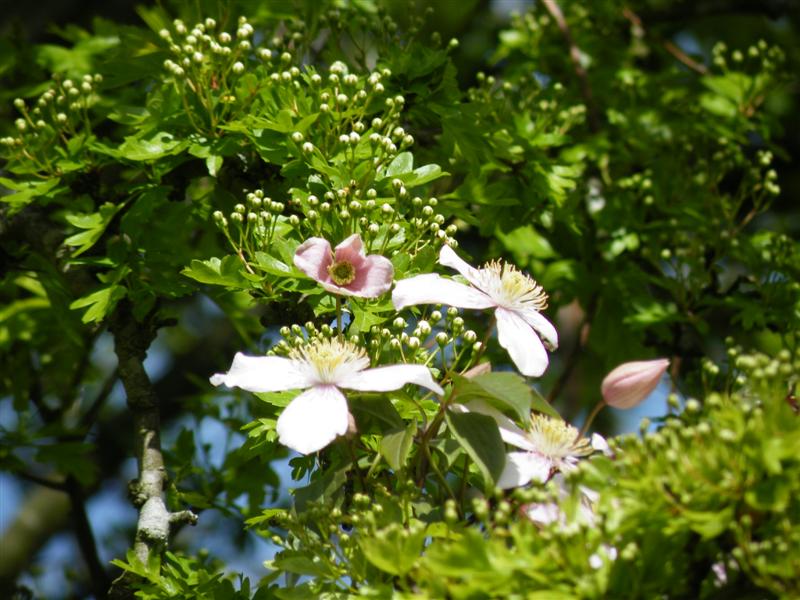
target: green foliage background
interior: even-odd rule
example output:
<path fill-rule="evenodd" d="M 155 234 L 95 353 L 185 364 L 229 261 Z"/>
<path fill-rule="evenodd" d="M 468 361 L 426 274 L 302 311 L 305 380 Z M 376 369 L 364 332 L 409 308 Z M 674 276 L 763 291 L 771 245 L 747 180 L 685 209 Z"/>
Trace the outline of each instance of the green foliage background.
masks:
<path fill-rule="evenodd" d="M 372 597 L 501 598 L 797 597 L 799 428 L 792 401 L 799 365 L 800 269 L 797 151 L 797 15 L 780 3 L 563 2 L 568 36 L 544 2 L 508 20 L 498 15 L 502 3 L 431 3 L 432 14 L 390 2 L 205 2 L 112 8 L 28 36 L 24 6 L 6 25 L 0 52 L 0 116 L 4 137 L 0 204 L 0 400 L 15 415 L 1 429 L 0 466 L 30 488 L 58 482 L 74 513 L 109 480 L 121 488 L 120 463 L 134 452 L 127 409 L 113 399 L 119 373 L 98 358 L 109 332 L 129 321 L 150 332 L 168 355 L 166 373 L 156 384 L 166 432 L 167 506 L 214 515 L 242 546 L 250 535 L 272 540 L 281 549 L 259 581 L 242 580 L 226 564 L 232 557 L 193 552 L 181 541 L 146 565 L 125 551 L 133 523 L 120 524 L 115 564 L 76 573 L 72 594 L 100 596 L 119 566 L 135 575 L 140 598 L 243 598 Z M 312 234 L 338 241 L 354 230 L 393 261 L 397 278 L 433 271 L 442 239 L 455 239 L 474 265 L 501 255 L 533 275 L 550 294 L 549 314 L 563 339 L 547 374 L 531 388 L 516 377 L 483 394 L 504 408 L 547 411 L 580 421 L 597 399 L 601 377 L 622 361 L 666 356 L 672 360 L 672 394 L 654 428 L 613 440 L 614 457 L 591 457 L 564 484 L 499 493 L 491 489 L 500 450 L 451 416 L 428 459 L 461 494 L 456 504 L 435 476 L 414 481 L 424 464 L 413 397 L 349 399 L 363 436 L 354 457 L 338 446 L 323 456 L 292 458 L 292 483 L 274 469 L 288 454 L 275 440 L 274 420 L 291 396 L 214 393 L 205 380 L 225 368 L 236 349 L 259 353 L 331 323 L 335 303 L 291 265 L 295 247 Z M 349 334 L 387 342 L 373 360 L 424 355 L 406 344 L 421 313 L 406 312 L 406 340 L 389 301 L 353 303 Z M 189 28 L 212 17 L 216 31 L 235 31 L 240 14 L 255 28 L 252 47 L 214 54 L 199 68 L 190 51 L 170 49 L 179 17 Z M 446 331 L 466 366 L 471 358 L 462 330 L 486 331 L 490 318 L 468 311 L 463 328 L 444 315 L 436 331 Z M 216 466 L 196 434 L 203 419 L 220 423 L 227 439 L 224 461 Z M 525 505 L 550 500 L 562 506 L 564 521 L 541 527 L 523 517 Z M 592 520 L 581 517 L 582 485 L 598 492 Z M 24 566 L 3 571 L 5 591 L 33 562 L 33 550 Z M 597 427 L 613 434 L 615 415 L 605 411 Z M 493 345 L 484 355 L 496 366 L 509 363 Z M 430 400 L 420 418 L 435 420 L 439 406 Z M 359 121 L 364 127 L 356 141 L 341 141 Z M 333 203 L 332 217 L 319 217 L 324 202 Z M 331 69 L 355 83 L 330 81 Z M 390 142 L 369 141 L 379 130 Z"/>

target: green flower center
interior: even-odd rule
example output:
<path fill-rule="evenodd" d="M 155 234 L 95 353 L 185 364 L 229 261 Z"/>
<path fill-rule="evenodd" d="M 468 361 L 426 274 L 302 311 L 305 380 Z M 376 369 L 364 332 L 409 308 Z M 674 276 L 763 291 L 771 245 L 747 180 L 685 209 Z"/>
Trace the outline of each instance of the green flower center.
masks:
<path fill-rule="evenodd" d="M 343 286 L 347 285 L 353 282 L 356 275 L 355 268 L 349 261 L 333 262 L 327 269 L 332 280 L 336 285 Z"/>

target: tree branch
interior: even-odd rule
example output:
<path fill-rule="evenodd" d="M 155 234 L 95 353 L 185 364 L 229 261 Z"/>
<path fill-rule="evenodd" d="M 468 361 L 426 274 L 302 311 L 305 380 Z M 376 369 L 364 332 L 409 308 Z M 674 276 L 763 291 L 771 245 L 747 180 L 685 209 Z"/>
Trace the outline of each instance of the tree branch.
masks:
<path fill-rule="evenodd" d="M 581 95 L 586 105 L 590 131 L 594 132 L 599 131 L 600 127 L 599 119 L 587 73 L 581 61 L 581 52 L 574 39 L 561 9 L 555 0 L 542 0 L 546 9 L 556 23 L 564 38 L 568 45 L 570 58 L 572 62 L 574 71 L 579 81 Z"/>
<path fill-rule="evenodd" d="M 647 34 L 664 47 L 664 49 L 680 62 L 693 71 L 704 76 L 708 73 L 708 69 L 703 64 L 699 63 L 690 57 L 669 40 L 664 40 L 652 33 L 647 31 L 640 17 L 628 7 L 623 7 L 622 12 L 623 16 L 630 21 L 632 25 L 640 30 L 643 34 Z"/>
<path fill-rule="evenodd" d="M 78 544 L 90 575 L 90 585 L 97 600 L 105 600 L 110 581 L 105 569 L 100 560 L 93 532 L 85 508 L 85 498 L 83 490 L 77 480 L 70 476 L 65 483 L 66 490 L 71 502 L 73 523 Z"/>
<path fill-rule="evenodd" d="M 148 347 L 156 335 L 156 327 L 151 313 L 142 324 L 137 322 L 132 313 L 130 303 L 122 301 L 110 321 L 109 328 L 114 338 L 115 352 L 118 358 L 118 374 L 126 393 L 128 407 L 133 418 L 135 440 L 134 444 L 138 467 L 138 477 L 130 486 L 133 503 L 140 509 L 133 548 L 136 558 L 146 565 L 151 557 L 161 554 L 167 543 L 171 523 L 177 521 L 196 523 L 197 517 L 186 511 L 174 515 L 169 512 L 164 501 L 164 489 L 166 481 L 166 472 L 160 442 L 160 418 L 159 401 L 152 383 L 144 368 L 144 361 Z M 124 574 L 113 583 L 109 595 L 113 598 L 126 598 L 132 596 L 128 577 Z"/>

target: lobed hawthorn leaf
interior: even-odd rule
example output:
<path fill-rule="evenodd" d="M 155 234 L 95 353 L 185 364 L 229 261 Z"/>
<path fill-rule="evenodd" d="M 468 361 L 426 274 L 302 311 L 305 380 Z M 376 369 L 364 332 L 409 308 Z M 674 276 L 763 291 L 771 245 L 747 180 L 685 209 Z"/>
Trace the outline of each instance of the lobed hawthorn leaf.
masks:
<path fill-rule="evenodd" d="M 64 240 L 64 244 L 70 246 L 78 246 L 71 256 L 76 257 L 93 247 L 95 243 L 99 240 L 114 217 L 121 209 L 125 203 L 115 205 L 107 202 L 100 206 L 98 212 L 87 214 L 70 214 L 65 217 L 70 224 L 84 231 L 73 235 Z"/>
<path fill-rule="evenodd" d="M 497 425 L 492 417 L 476 413 L 458 413 L 447 410 L 445 416 L 449 428 L 458 442 L 476 464 L 481 472 L 489 488 L 497 481 L 505 466 L 505 448 Z"/>
<path fill-rule="evenodd" d="M 242 264 L 239 258 L 233 255 L 228 255 L 220 259 L 215 257 L 205 260 L 192 260 L 189 266 L 184 268 L 180 273 L 201 283 L 224 286 L 231 288 L 250 289 L 250 284 L 242 273 Z"/>
<path fill-rule="evenodd" d="M 418 525 L 407 530 L 401 523 L 393 523 L 384 529 L 376 532 L 372 537 L 360 537 L 360 544 L 367 560 L 380 570 L 398 576 L 403 576 L 411 570 L 420 557 L 426 535 L 426 529 Z"/>
<path fill-rule="evenodd" d="M 379 450 L 381 454 L 393 470 L 397 471 L 405 467 L 413 443 L 414 435 L 417 430 L 416 423 L 411 423 L 406 427 L 393 430 L 386 433 L 381 440 Z"/>

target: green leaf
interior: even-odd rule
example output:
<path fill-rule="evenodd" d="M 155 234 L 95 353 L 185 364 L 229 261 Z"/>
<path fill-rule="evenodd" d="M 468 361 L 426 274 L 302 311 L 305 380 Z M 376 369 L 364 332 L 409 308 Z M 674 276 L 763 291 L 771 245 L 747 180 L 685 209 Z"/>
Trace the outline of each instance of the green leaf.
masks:
<path fill-rule="evenodd" d="M 380 443 L 380 452 L 392 469 L 398 471 L 404 467 L 408 458 L 413 441 L 414 435 L 417 429 L 416 423 L 411 423 L 408 427 L 394 430 L 384 435 Z"/>
<path fill-rule="evenodd" d="M 223 164 L 223 157 L 215 155 L 210 155 L 212 156 L 207 157 L 205 162 L 210 176 L 216 177 Z"/>
<path fill-rule="evenodd" d="M 503 412 L 511 410 L 527 427 L 530 421 L 530 414 L 533 397 L 531 389 L 518 374 L 507 372 L 491 372 L 469 379 L 459 376 L 455 378 L 456 385 L 454 393 L 458 402 L 464 403 L 478 399 L 486 401 Z"/>
<path fill-rule="evenodd" d="M 116 284 L 112 284 L 102 288 L 74 301 L 70 305 L 70 309 L 76 309 L 88 307 L 81 319 L 83 323 L 99 322 L 103 320 L 114 308 L 119 301 L 127 295 L 127 291 L 124 286 Z"/>
<path fill-rule="evenodd" d="M 413 155 L 409 152 L 402 152 L 395 157 L 386 169 L 384 178 L 394 177 L 400 174 L 410 173 L 413 168 Z"/>
<path fill-rule="evenodd" d="M 0 195 L 0 202 L 10 205 L 9 216 L 15 213 L 31 202 L 36 198 L 46 194 L 55 188 L 60 182 L 60 178 L 53 178 L 42 181 L 16 181 L 9 179 L 0 177 L 0 185 L 17 193 L 4 195 Z"/>
<path fill-rule="evenodd" d="M 148 161 L 155 160 L 180 153 L 189 145 L 189 141 L 176 139 L 172 134 L 165 132 L 159 132 L 146 139 L 134 136 L 127 137 L 115 152 L 117 157 L 135 161 Z"/>
<path fill-rule="evenodd" d="M 384 396 L 379 396 L 375 397 L 354 397 L 349 400 L 350 409 L 357 421 L 366 418 L 372 418 L 384 424 L 387 429 L 397 430 L 404 427 L 405 423 L 400 415 L 394 407 L 388 397 Z"/>
<path fill-rule="evenodd" d="M 426 535 L 425 527 L 415 526 L 407 529 L 398 523 L 393 523 L 384 529 L 376 532 L 373 537 L 364 537 L 360 538 L 360 544 L 367 560 L 380 570 L 393 575 L 402 576 L 409 572 L 420 557 Z"/>
<path fill-rule="evenodd" d="M 201 283 L 224 286 L 226 287 L 248 289 L 252 286 L 242 274 L 242 264 L 239 258 L 233 255 L 228 255 L 221 259 L 215 257 L 205 260 L 192 260 L 190 266 L 183 269 L 180 273 Z"/>
<path fill-rule="evenodd" d="M 449 173 L 443 171 L 439 165 L 433 164 L 428 164 L 415 169 L 409 177 L 400 177 L 407 186 L 411 187 L 425 184 L 445 176 L 449 176 Z"/>
<path fill-rule="evenodd" d="M 302 272 L 274 257 L 266 252 L 259 251 L 255 253 L 256 262 L 262 270 L 273 275 L 284 276 L 282 277 L 302 276 Z"/>
<path fill-rule="evenodd" d="M 124 203 L 116 205 L 111 203 L 105 203 L 100 207 L 98 212 L 86 214 L 72 214 L 66 216 L 66 220 L 75 227 L 86 230 L 73 235 L 64 240 L 64 244 L 70 246 L 78 246 L 77 250 L 74 251 L 72 256 L 76 257 L 92 247 L 98 241 L 113 218 L 124 205 Z"/>
<path fill-rule="evenodd" d="M 505 451 L 498 427 L 494 419 L 488 416 L 476 413 L 458 413 L 446 410 L 446 420 L 450 429 L 454 436 L 478 467 L 483 475 L 487 484 L 494 484 L 497 480 L 505 467 Z"/>

